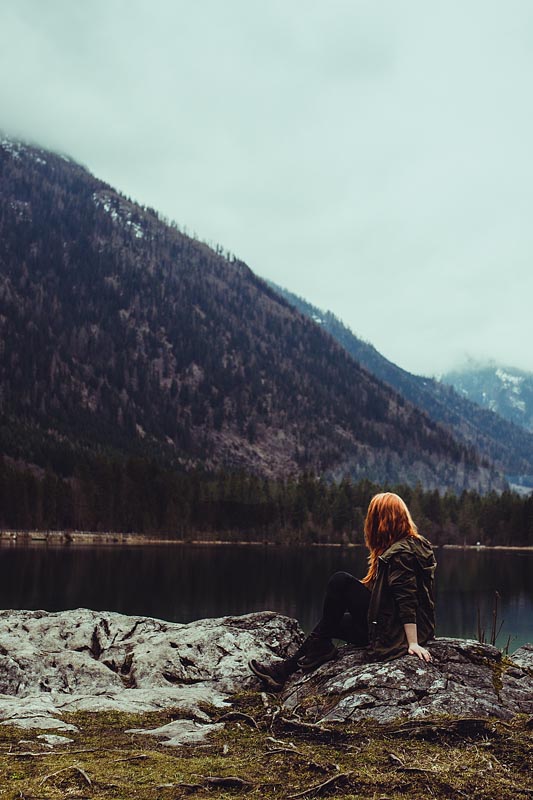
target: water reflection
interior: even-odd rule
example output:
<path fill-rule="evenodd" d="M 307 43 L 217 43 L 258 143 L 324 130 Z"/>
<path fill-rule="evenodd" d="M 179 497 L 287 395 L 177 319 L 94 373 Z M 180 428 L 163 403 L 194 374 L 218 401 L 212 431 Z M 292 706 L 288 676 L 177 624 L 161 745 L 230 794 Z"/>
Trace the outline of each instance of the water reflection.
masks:
<path fill-rule="evenodd" d="M 49 547 L 36 545 L 27 547 L 3 546 L 0 550 L 0 605 L 4 608 L 43 608 L 50 611 L 81 607 L 151 616 L 183 622 L 200 618 L 268 609 L 296 617 L 308 631 L 320 615 L 322 591 L 329 574 L 341 568 L 362 577 L 365 571 L 366 551 L 362 548 L 280 548 L 270 547 L 158 546 L 125 548 Z M 438 635 L 476 637 L 478 606 L 484 627 L 490 633 L 494 591 L 500 592 L 503 624 L 499 644 L 504 645 L 508 635 L 512 636 L 511 651 L 526 641 L 533 641 L 533 589 L 531 581 L 533 553 L 447 550 L 438 551 L 437 590 Z"/>

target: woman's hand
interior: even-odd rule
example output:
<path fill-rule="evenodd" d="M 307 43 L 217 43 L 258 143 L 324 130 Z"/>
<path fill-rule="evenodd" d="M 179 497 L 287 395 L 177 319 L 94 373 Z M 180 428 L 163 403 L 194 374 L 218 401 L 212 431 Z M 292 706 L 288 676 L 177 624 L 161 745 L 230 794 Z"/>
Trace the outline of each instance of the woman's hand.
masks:
<path fill-rule="evenodd" d="M 409 645 L 408 653 L 412 655 L 416 655 L 421 660 L 429 663 L 432 659 L 430 652 L 427 649 L 416 643 L 414 643 Z"/>
<path fill-rule="evenodd" d="M 419 659 L 429 663 L 432 659 L 431 655 L 428 650 L 417 643 L 417 627 L 415 623 L 405 623 L 404 626 L 405 633 L 408 645 L 408 654 L 416 655 Z"/>

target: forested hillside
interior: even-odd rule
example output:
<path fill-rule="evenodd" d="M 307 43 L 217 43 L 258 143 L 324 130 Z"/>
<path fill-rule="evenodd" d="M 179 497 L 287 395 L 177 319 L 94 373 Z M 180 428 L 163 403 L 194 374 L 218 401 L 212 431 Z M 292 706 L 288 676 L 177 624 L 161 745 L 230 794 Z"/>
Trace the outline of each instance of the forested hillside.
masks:
<path fill-rule="evenodd" d="M 135 204 L 67 158 L 5 139 L 0 143 L 0 307 L 1 449 L 11 464 L 32 464 L 66 478 L 95 456 L 114 459 L 133 454 L 176 469 L 244 468 L 262 476 L 281 477 L 307 470 L 330 477 L 368 477 L 378 482 L 402 481 L 434 488 L 476 488 L 482 491 L 502 485 L 500 476 L 476 452 L 361 367 L 320 327 L 294 310 L 243 263 L 186 236 L 151 210 Z"/>
<path fill-rule="evenodd" d="M 460 442 L 474 447 L 497 465 L 510 477 L 529 476 L 533 486 L 533 434 L 512 423 L 518 421 L 519 404 L 522 398 L 516 396 L 517 390 L 533 396 L 525 375 L 513 383 L 510 377 L 507 383 L 508 395 L 504 395 L 503 381 L 493 380 L 500 388 L 500 405 L 483 402 L 481 386 L 485 373 L 480 373 L 476 392 L 474 388 L 476 382 L 474 378 L 467 385 L 469 373 L 451 373 L 443 382 L 430 378 L 411 374 L 388 360 L 371 345 L 358 337 L 331 312 L 322 310 L 283 288 L 269 284 L 298 310 L 317 323 L 351 354 L 365 369 L 398 391 L 409 401 L 425 411 L 432 419 L 446 426 Z M 509 406 L 515 400 L 514 417 L 502 413 L 505 397 Z M 461 392 L 455 391 L 451 383 L 460 388 Z M 522 380 L 527 382 L 522 388 Z"/>

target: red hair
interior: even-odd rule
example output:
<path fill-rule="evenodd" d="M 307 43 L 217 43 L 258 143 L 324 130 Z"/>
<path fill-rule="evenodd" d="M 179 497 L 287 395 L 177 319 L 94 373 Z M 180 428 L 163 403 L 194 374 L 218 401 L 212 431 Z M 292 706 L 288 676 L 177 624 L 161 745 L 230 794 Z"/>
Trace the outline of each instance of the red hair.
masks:
<path fill-rule="evenodd" d="M 378 559 L 393 543 L 409 536 L 419 537 L 418 530 L 404 501 L 397 494 L 386 492 L 374 496 L 369 505 L 364 525 L 365 542 L 370 552 L 368 560 L 369 566 L 367 574 L 361 581 L 365 584 L 372 584 L 377 574 Z"/>

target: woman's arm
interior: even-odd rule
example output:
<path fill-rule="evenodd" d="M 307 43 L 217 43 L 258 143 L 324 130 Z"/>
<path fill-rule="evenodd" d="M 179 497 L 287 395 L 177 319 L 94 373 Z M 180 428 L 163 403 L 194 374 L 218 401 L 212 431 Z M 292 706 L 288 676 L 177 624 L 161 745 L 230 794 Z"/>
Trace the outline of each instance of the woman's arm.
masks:
<path fill-rule="evenodd" d="M 417 655 L 419 659 L 428 662 L 432 660 L 431 655 L 427 649 L 418 644 L 417 631 L 417 627 L 416 623 L 404 623 L 404 629 L 408 645 L 408 654 Z"/>
<path fill-rule="evenodd" d="M 388 580 L 398 611 L 400 620 L 403 625 L 408 646 L 408 653 L 416 656 L 421 660 L 428 662 L 432 659 L 427 649 L 418 644 L 418 637 L 416 621 L 416 615 L 418 603 L 417 598 L 417 582 L 415 572 L 414 555 L 403 552 L 393 558 L 389 566 Z"/>

